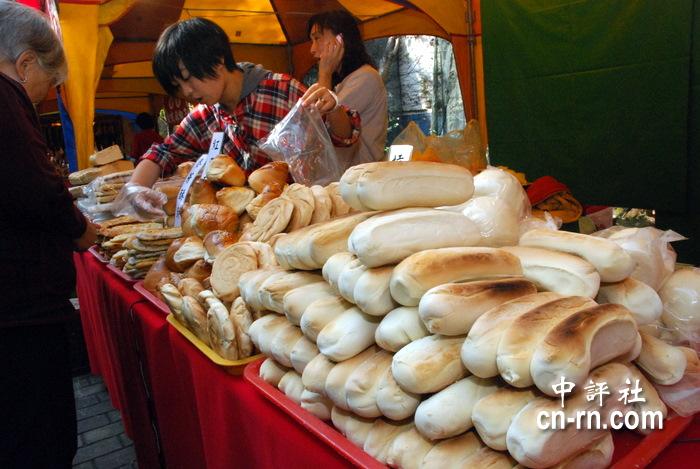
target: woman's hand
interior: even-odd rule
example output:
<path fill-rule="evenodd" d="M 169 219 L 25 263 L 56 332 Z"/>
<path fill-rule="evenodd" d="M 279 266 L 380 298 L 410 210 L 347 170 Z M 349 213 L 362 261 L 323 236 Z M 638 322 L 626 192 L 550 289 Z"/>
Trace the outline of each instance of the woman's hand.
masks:
<path fill-rule="evenodd" d="M 75 249 L 79 251 L 84 251 L 90 248 L 96 242 L 97 238 L 97 232 L 100 226 L 88 220 L 86 220 L 86 228 L 80 238 L 74 240 Z"/>
<path fill-rule="evenodd" d="M 333 73 L 337 71 L 342 61 L 344 53 L 344 43 L 341 35 L 340 34 L 336 36 L 323 47 L 319 55 L 319 82 L 323 85 L 328 87 L 331 83 L 330 80 Z M 325 79 L 322 82 L 321 78 Z"/>
<path fill-rule="evenodd" d="M 306 92 L 302 97 L 302 105 L 306 107 L 314 107 L 323 115 L 327 114 L 337 109 L 339 109 L 336 95 L 327 88 L 317 83 L 310 86 Z"/>

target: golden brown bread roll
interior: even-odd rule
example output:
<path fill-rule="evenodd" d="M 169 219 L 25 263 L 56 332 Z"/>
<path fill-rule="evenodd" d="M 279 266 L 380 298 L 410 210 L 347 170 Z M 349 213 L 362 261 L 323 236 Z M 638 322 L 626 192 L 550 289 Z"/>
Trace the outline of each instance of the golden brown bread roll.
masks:
<path fill-rule="evenodd" d="M 175 213 L 177 196 L 183 181 L 180 179 L 173 179 L 158 182 L 154 184 L 153 189 L 166 195 L 167 197 L 167 201 L 163 208 L 167 215 L 174 215 Z"/>
<path fill-rule="evenodd" d="M 238 224 L 238 217 L 232 209 L 220 205 L 212 204 L 197 204 L 190 206 L 183 216 L 182 230 L 184 234 L 189 236 L 194 235 L 204 238 L 210 232 L 216 230 L 222 230 L 230 232 L 236 232 Z"/>
<path fill-rule="evenodd" d="M 246 211 L 253 220 L 255 220 L 260 211 L 266 204 L 279 197 L 282 193 L 284 189 L 284 185 L 276 184 L 271 184 L 265 187 L 260 194 L 253 199 L 246 207 Z"/>
<path fill-rule="evenodd" d="M 326 186 L 325 188 L 331 200 L 332 204 L 330 218 L 334 218 L 346 215 L 351 212 L 351 207 L 343 200 L 341 195 L 338 182 L 333 182 Z"/>
<path fill-rule="evenodd" d="M 231 186 L 244 186 L 246 181 L 245 172 L 241 169 L 233 158 L 227 155 L 218 155 L 210 161 L 206 176 L 209 181 Z"/>
<path fill-rule="evenodd" d="M 244 213 L 247 205 L 255 198 L 256 194 L 252 189 L 245 187 L 226 187 L 216 192 L 217 204 L 226 206 L 234 210 L 239 216 Z"/>
<path fill-rule="evenodd" d="M 295 183 L 287 186 L 282 195 L 292 201 L 294 205 L 294 209 L 288 225 L 285 231 L 290 232 L 306 226 L 310 223 L 314 209 L 315 201 L 311 189 L 301 184 Z"/>
<path fill-rule="evenodd" d="M 285 162 L 273 161 L 252 172 L 248 179 L 249 186 L 259 194 L 263 192 L 266 187 L 271 184 L 277 184 L 281 187 L 285 186 L 288 176 L 288 167 Z"/>
<path fill-rule="evenodd" d="M 248 229 L 253 226 L 254 221 L 247 211 L 243 211 L 245 212 L 239 216 L 239 227 L 238 232 L 240 236 Z"/>
<path fill-rule="evenodd" d="M 211 272 L 211 265 L 200 259 L 184 272 L 184 276 L 187 278 L 193 278 L 204 284 L 205 280 L 210 276 Z"/>
<path fill-rule="evenodd" d="M 190 189 L 189 201 L 190 205 L 199 204 L 217 204 L 216 195 L 216 190 L 212 184 L 212 183 L 197 176 Z"/>
<path fill-rule="evenodd" d="M 172 261 L 178 266 L 178 270 L 183 271 L 191 266 L 198 260 L 203 258 L 205 253 L 202 239 L 197 236 L 189 236 L 182 241 L 180 248 L 176 251 L 172 257 Z"/>
<path fill-rule="evenodd" d="M 194 166 L 195 163 L 192 161 L 188 161 L 182 163 L 177 166 L 176 170 L 175 175 L 183 178 L 187 176 Z"/>
<path fill-rule="evenodd" d="M 219 253 L 229 246 L 236 243 L 240 237 L 240 233 L 233 233 L 222 230 L 215 230 L 210 232 L 204 237 L 203 242 L 206 251 L 204 258 L 208 263 L 212 264 Z"/>
<path fill-rule="evenodd" d="M 208 345 L 210 345 L 208 326 L 207 311 L 196 298 L 185 296 L 182 299 L 182 316 L 186 323 L 185 325 L 203 342 Z"/>
<path fill-rule="evenodd" d="M 175 262 L 174 257 L 175 253 L 179 250 L 186 238 L 185 237 L 176 239 L 171 243 L 166 252 L 166 265 L 169 270 L 175 272 L 182 273 L 185 269 L 181 267 Z"/>
<path fill-rule="evenodd" d="M 167 283 L 170 279 L 170 270 L 167 268 L 165 256 L 161 256 L 151 267 L 144 278 L 143 283 L 144 287 L 149 291 L 160 297 L 159 287 L 164 279 Z"/>
<path fill-rule="evenodd" d="M 294 203 L 285 197 L 280 197 L 275 199 L 265 206 L 259 213 L 252 227 L 240 238 L 246 241 L 255 241 L 266 242 L 273 236 L 284 231 L 288 224 L 294 210 Z"/>
<path fill-rule="evenodd" d="M 190 296 L 196 298 L 198 298 L 199 293 L 206 289 L 204 287 L 196 278 L 183 278 L 177 283 L 177 287 L 180 292 L 182 296 Z"/>

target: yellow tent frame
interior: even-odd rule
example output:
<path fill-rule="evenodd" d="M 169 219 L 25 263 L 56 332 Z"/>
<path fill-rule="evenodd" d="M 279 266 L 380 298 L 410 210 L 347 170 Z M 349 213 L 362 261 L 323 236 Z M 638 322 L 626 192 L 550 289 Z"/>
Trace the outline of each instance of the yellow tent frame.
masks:
<path fill-rule="evenodd" d="M 66 105 L 73 121 L 79 168 L 86 167 L 89 155 L 94 151 L 93 124 L 96 102 L 114 109 L 135 110 L 148 104 L 150 96 L 165 94 L 152 74 L 150 59 L 158 34 L 166 25 L 178 20 L 194 16 L 206 17 L 218 23 L 228 33 L 237 60 L 259 63 L 270 69 L 289 73 L 298 78 L 302 77 L 313 64 L 305 28 L 309 16 L 321 10 L 345 8 L 358 19 L 363 38 L 370 39 L 394 35 L 419 34 L 438 36 L 451 41 L 467 118 L 477 118 L 482 124 L 482 138 L 486 141 L 479 5 L 479 0 L 240 0 L 234 3 L 221 0 L 62 0 L 59 15 L 70 76 L 65 84 Z"/>

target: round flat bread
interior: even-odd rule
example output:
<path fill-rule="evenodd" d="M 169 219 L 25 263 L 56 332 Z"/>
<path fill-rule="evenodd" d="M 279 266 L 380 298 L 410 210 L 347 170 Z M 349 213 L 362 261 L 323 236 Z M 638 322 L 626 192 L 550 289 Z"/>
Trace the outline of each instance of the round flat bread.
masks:
<path fill-rule="evenodd" d="M 273 235 L 283 232 L 290 222 L 295 206 L 291 200 L 285 197 L 280 197 L 273 200 L 263 207 L 259 213 L 251 229 L 244 235 L 247 240 L 253 240 L 263 242 L 267 242 Z"/>
<path fill-rule="evenodd" d="M 239 279 L 242 274 L 258 268 L 258 253 L 256 249 L 248 243 L 238 243 L 230 246 L 223 250 L 216 258 L 213 264 L 210 278 L 210 282 L 215 294 L 223 301 L 230 302 L 239 296 Z"/>

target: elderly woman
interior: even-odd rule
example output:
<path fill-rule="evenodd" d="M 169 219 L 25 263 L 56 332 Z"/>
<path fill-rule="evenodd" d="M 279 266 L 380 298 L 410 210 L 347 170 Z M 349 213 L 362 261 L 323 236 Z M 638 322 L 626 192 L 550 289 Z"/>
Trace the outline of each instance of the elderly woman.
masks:
<path fill-rule="evenodd" d="M 39 12 L 13 2 L 0 0 L 0 302 L 0 355 L 2 361 L 0 375 L 0 467 L 70 467 L 76 448 L 76 426 L 66 321 L 74 312 L 69 299 L 75 287 L 75 274 L 72 258 L 73 249 L 87 249 L 95 239 L 95 229 L 74 206 L 62 179 L 49 161 L 37 114 L 34 105 L 45 98 L 50 88 L 63 80 L 66 73 L 65 57 L 60 42 L 48 23 Z"/>

